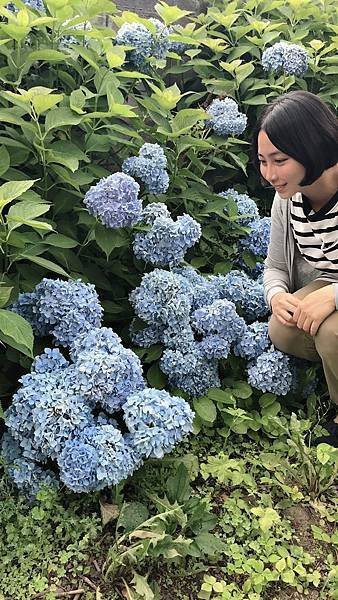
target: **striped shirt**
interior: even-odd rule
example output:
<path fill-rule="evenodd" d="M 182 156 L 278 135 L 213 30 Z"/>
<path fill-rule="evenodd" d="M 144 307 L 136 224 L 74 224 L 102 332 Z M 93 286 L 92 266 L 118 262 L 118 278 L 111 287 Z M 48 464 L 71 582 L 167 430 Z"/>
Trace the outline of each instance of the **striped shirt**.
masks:
<path fill-rule="evenodd" d="M 301 254 L 314 268 L 325 273 L 338 274 L 338 190 L 333 197 L 319 210 L 316 213 L 312 208 L 307 198 L 303 195 L 299 201 L 299 194 L 296 201 L 291 197 L 291 225 L 294 237 Z"/>

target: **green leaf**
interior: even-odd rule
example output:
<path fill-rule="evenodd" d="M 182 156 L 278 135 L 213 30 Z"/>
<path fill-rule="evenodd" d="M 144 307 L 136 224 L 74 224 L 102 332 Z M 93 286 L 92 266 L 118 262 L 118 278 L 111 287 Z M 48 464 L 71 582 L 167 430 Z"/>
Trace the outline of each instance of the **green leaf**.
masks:
<path fill-rule="evenodd" d="M 81 122 L 82 118 L 73 112 L 70 108 L 65 107 L 61 107 L 52 110 L 47 114 L 45 122 L 45 128 L 46 132 L 56 128 L 60 128 L 64 126 L 73 125 L 77 125 Z"/>
<path fill-rule="evenodd" d="M 103 251 L 106 255 L 107 260 L 108 260 L 112 251 L 117 248 L 128 246 L 130 242 L 130 238 L 127 232 L 123 228 L 113 229 L 108 229 L 103 226 L 98 224 L 95 229 L 95 239 L 98 245 Z"/>
<path fill-rule="evenodd" d="M 55 233 L 48 236 L 44 238 L 44 243 L 49 244 L 49 245 L 61 248 L 73 248 L 77 246 L 78 244 L 79 243 L 75 240 L 59 233 Z"/>
<path fill-rule="evenodd" d="M 2 176 L 8 169 L 10 165 L 10 156 L 5 146 L 1 146 L 0 149 L 0 176 Z"/>
<path fill-rule="evenodd" d="M 233 395 L 237 397 L 242 399 L 246 399 L 250 397 L 252 394 L 252 390 L 251 386 L 247 383 L 242 381 L 237 381 L 232 389 L 232 391 Z"/>
<path fill-rule="evenodd" d="M 149 513 L 147 507 L 143 504 L 139 502 L 134 502 L 132 503 L 124 503 L 121 510 L 116 527 L 118 529 L 124 529 L 126 532 L 130 532 L 136 529 L 144 522 L 148 519 Z"/>
<path fill-rule="evenodd" d="M 24 253 L 26 254 L 21 254 L 18 256 L 22 259 L 29 260 L 34 263 L 45 268 L 47 271 L 51 271 L 69 278 L 69 275 L 62 267 L 51 261 L 38 256 L 28 255 L 30 254 Z"/>
<path fill-rule="evenodd" d="M 174 476 L 169 477 L 166 484 L 168 493 L 169 500 L 173 503 L 176 501 L 180 504 L 187 500 L 189 498 L 191 489 L 189 483 L 189 478 L 188 471 L 185 465 L 182 462 L 178 467 L 176 472 Z"/>
<path fill-rule="evenodd" d="M 0 309 L 0 337 L 2 341 L 10 345 L 30 357 L 33 357 L 33 347 L 34 339 L 32 327 L 24 318 L 17 314 L 8 310 Z"/>
<path fill-rule="evenodd" d="M 203 397 L 194 399 L 193 405 L 195 410 L 199 417 L 200 417 L 205 421 L 209 423 L 213 423 L 216 419 L 217 411 L 215 405 L 211 399 L 205 396 Z"/>
<path fill-rule="evenodd" d="M 231 405 L 235 406 L 236 400 L 231 390 L 222 390 L 218 388 L 210 388 L 207 395 L 210 399 L 223 404 Z"/>
<path fill-rule="evenodd" d="M 11 181 L 4 184 L 0 186 L 0 214 L 2 209 L 2 208 L 13 200 L 19 197 L 32 186 L 38 180 L 24 180 L 22 181 Z"/>
<path fill-rule="evenodd" d="M 202 120 L 206 120 L 208 117 L 205 111 L 201 109 L 184 109 L 179 111 L 171 123 L 171 127 L 175 138 L 183 133 L 185 133 L 200 121 Z"/>
<path fill-rule="evenodd" d="M 260 94 L 247 99 L 243 100 L 243 104 L 252 105 L 263 105 L 267 104 L 267 99 L 265 95 L 261 94 Z"/>
<path fill-rule="evenodd" d="M 8 303 L 13 287 L 7 287 L 0 285 L 0 306 L 1 308 L 5 306 Z"/>
<path fill-rule="evenodd" d="M 35 221 L 36 218 L 46 213 L 50 209 L 50 205 L 45 203 L 41 203 L 23 200 L 10 207 L 7 217 L 7 221 L 10 232 L 24 224 L 29 226 L 48 231 L 53 229 L 51 225 L 43 222 Z"/>
<path fill-rule="evenodd" d="M 196 536 L 195 541 L 199 548 L 201 552 L 209 556 L 213 556 L 221 554 L 227 550 L 227 546 L 225 542 L 224 542 L 218 537 L 211 533 L 205 532 Z"/>
<path fill-rule="evenodd" d="M 70 97 L 70 108 L 74 111 L 79 114 L 84 114 L 85 111 L 82 110 L 85 105 L 86 100 L 86 96 L 85 95 L 81 89 L 79 89 L 71 92 Z"/>
<path fill-rule="evenodd" d="M 162 0 L 160 3 L 156 4 L 154 8 L 157 13 L 162 19 L 166 25 L 173 23 L 182 18 L 190 14 L 190 11 L 183 10 L 176 6 L 170 6 Z"/>
<path fill-rule="evenodd" d="M 155 388 L 158 389 L 164 389 L 166 385 L 167 381 L 165 376 L 163 373 L 160 369 L 157 363 L 154 363 L 148 370 L 147 375 L 147 379 L 150 386 Z"/>
<path fill-rule="evenodd" d="M 26 58 L 26 62 L 45 61 L 55 63 L 69 60 L 69 55 L 65 53 L 56 50 L 50 49 L 46 49 L 42 50 L 36 50 L 28 54 Z"/>
<path fill-rule="evenodd" d="M 37 115 L 39 115 L 55 106 L 57 104 L 63 100 L 63 94 L 51 94 L 49 95 L 38 95 L 33 97 L 32 102 Z"/>

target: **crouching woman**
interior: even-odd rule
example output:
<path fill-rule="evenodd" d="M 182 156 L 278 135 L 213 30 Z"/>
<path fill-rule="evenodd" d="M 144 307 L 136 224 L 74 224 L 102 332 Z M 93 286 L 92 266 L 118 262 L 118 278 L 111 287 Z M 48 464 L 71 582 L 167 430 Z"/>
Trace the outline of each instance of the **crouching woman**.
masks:
<path fill-rule="evenodd" d="M 253 159 L 265 183 L 276 189 L 271 212 L 272 219 L 271 236 L 264 274 L 264 286 L 266 299 L 272 313 L 269 325 L 269 335 L 274 346 L 283 352 L 305 359 L 322 363 L 330 397 L 337 409 L 337 415 L 325 427 L 329 434 L 317 440 L 338 447 L 338 163 L 338 129 L 337 118 L 329 108 L 318 96 L 306 91 L 293 91 L 274 99 L 262 112 L 257 123 L 253 139 Z"/>

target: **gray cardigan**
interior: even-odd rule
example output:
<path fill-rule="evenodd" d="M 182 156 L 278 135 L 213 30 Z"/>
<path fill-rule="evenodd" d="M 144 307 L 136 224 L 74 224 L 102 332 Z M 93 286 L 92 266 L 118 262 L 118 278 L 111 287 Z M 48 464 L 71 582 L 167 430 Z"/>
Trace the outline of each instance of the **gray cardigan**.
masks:
<path fill-rule="evenodd" d="M 274 295 L 279 292 L 293 292 L 314 280 L 325 280 L 334 284 L 336 301 L 336 308 L 338 311 L 338 275 L 325 273 L 313 268 L 302 256 L 296 244 L 291 227 L 290 213 L 291 203 L 289 199 L 282 199 L 277 192 L 274 198 L 271 213 L 271 229 L 270 240 L 267 257 L 265 261 L 264 276 L 264 293 L 267 304 L 271 309 L 271 300 Z M 297 193 L 293 197 L 294 200 L 302 201 L 301 193 Z"/>

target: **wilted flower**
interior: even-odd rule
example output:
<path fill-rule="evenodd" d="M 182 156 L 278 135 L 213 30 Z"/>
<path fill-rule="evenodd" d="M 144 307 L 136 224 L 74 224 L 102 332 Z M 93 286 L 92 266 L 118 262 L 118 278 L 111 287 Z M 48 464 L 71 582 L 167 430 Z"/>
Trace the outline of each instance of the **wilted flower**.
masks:
<path fill-rule="evenodd" d="M 207 109 L 207 113 L 211 116 L 211 119 L 206 121 L 206 126 L 213 128 L 216 134 L 222 136 L 235 135 L 239 135 L 245 130 L 247 122 L 247 118 L 245 114 L 239 112 L 237 103 L 232 98 L 227 98 L 223 99 L 215 99 Z"/>
<path fill-rule="evenodd" d="M 303 77 L 307 69 L 309 56 L 305 49 L 295 44 L 290 44 L 283 41 L 282 42 L 278 42 L 264 51 L 262 57 L 262 66 L 265 71 L 283 71 L 288 75 L 295 75 L 299 77 Z"/>
<path fill-rule="evenodd" d="M 137 197 L 140 189 L 139 185 L 133 178 L 126 174 L 117 172 L 105 178 L 102 178 L 95 186 L 91 186 L 84 198 L 84 203 L 92 215 L 99 218 L 102 223 L 108 228 L 115 228 L 132 226 L 139 221 L 142 208 L 141 200 Z"/>

